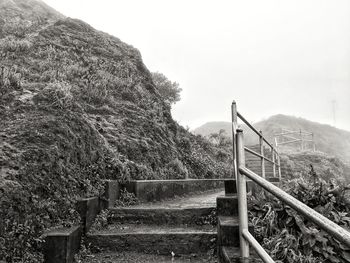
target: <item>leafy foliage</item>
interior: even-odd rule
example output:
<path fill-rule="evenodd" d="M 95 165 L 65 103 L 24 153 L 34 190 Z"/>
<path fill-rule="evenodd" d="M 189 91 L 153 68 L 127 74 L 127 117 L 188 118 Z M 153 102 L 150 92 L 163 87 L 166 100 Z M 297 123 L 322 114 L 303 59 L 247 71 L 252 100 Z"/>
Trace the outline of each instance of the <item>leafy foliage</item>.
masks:
<path fill-rule="evenodd" d="M 157 72 L 153 72 L 152 75 L 153 82 L 155 83 L 157 89 L 164 100 L 171 104 L 173 104 L 179 101 L 180 99 L 180 93 L 182 90 L 177 82 L 173 82 L 168 79 L 164 74 Z"/>
<path fill-rule="evenodd" d="M 115 206 L 121 207 L 125 207 L 135 205 L 139 203 L 139 201 L 135 195 L 134 193 L 131 193 L 126 190 L 128 189 L 121 189 L 119 198 L 120 199 L 116 200 Z"/>
<path fill-rule="evenodd" d="M 279 262 L 304 262 L 311 263 L 316 262 L 330 262 L 334 263 L 343 262 L 350 262 L 350 248 L 346 247 L 308 220 L 286 205 L 271 196 L 261 192 L 256 198 L 252 198 L 250 205 L 251 218 L 253 223 L 257 238 L 273 258 Z M 350 214 L 349 201 L 345 196 L 345 192 L 348 188 L 341 185 L 336 185 L 334 181 L 327 182 L 319 177 L 315 172 L 312 166 L 309 173 L 286 183 L 284 189 L 290 194 L 344 228 L 349 229 L 350 225 Z"/>

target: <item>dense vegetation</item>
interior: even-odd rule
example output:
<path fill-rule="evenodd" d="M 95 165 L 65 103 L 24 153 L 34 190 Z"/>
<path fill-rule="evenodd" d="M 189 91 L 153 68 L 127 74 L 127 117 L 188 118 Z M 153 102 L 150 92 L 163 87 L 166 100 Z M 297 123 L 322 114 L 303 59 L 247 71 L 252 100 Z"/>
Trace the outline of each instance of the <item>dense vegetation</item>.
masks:
<path fill-rule="evenodd" d="M 250 200 L 250 216 L 258 240 L 274 259 L 278 262 L 294 263 L 298 262 L 303 263 L 313 263 L 324 262 L 331 263 L 350 262 L 350 248 L 346 247 L 311 222 L 277 199 L 263 193 L 262 193 Z M 341 183 L 335 178 L 338 176 L 328 177 L 327 181 L 317 174 L 312 167 L 308 173 L 303 173 L 293 179 L 286 181 L 283 186 L 284 190 L 310 207 L 314 209 L 342 227 L 350 229 L 350 201 L 347 192 L 350 188 Z"/>
<path fill-rule="evenodd" d="M 82 21 L 66 18 L 37 0 L 0 0 L 0 62 L 0 213 L 0 260 L 4 259 L 8 262 L 40 262 L 41 235 L 46 229 L 60 225 L 69 225 L 79 220 L 74 208 L 75 198 L 102 194 L 102 178 L 122 180 L 138 179 L 183 178 L 188 177 L 197 178 L 223 177 L 230 173 L 230 155 L 199 136 L 192 135 L 172 119 L 169 105 L 160 94 L 152 79 L 152 75 L 143 63 L 139 51 L 116 38 L 94 29 Z"/>

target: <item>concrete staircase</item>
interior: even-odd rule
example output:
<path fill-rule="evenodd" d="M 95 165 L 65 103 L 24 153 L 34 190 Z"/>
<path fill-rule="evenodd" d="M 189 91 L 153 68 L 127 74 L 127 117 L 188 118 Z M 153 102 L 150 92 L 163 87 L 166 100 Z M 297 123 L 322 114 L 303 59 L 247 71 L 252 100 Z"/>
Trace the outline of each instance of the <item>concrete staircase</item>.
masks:
<path fill-rule="evenodd" d="M 93 251 L 98 252 L 103 258 L 103 255 L 124 252 L 159 255 L 159 261 L 153 258 L 153 262 L 167 262 L 162 255 L 165 255 L 169 261 L 174 260 L 173 254 L 176 259 L 188 257 L 195 257 L 198 261 L 201 257 L 207 258 L 209 253 L 211 258 L 216 258 L 215 254 L 217 245 L 216 212 L 216 196 L 224 194 L 223 189 L 219 189 L 188 197 L 178 198 L 156 202 L 150 202 L 128 207 L 109 207 L 108 226 L 103 229 L 88 233 L 86 240 L 90 245 Z M 117 260 L 109 262 L 122 262 Z M 216 262 L 214 261 L 204 261 L 207 262 Z"/>
<path fill-rule="evenodd" d="M 98 261 L 90 261 L 86 263 L 105 262 L 104 258 L 108 258 L 108 262 L 140 262 L 139 257 L 143 258 L 143 262 L 188 262 L 218 262 L 222 263 L 241 262 L 239 255 L 239 235 L 238 202 L 236 187 L 236 181 L 232 179 L 222 181 L 217 185 L 225 188 L 207 191 L 193 196 L 176 197 L 169 199 L 161 198 L 157 201 L 149 202 L 147 196 L 141 204 L 128 207 L 117 207 L 109 206 L 108 211 L 108 225 L 102 229 L 90 231 L 86 236 L 86 242 L 95 253 L 94 257 L 102 259 Z M 248 181 L 248 190 L 255 190 L 252 182 Z M 253 256 L 247 262 L 262 262 Z M 126 255 L 127 260 L 120 261 L 121 255 Z M 152 255 L 150 261 L 145 256 Z M 141 187 L 142 191 L 149 188 Z M 252 226 L 249 232 L 253 233 Z M 248 160 L 247 166 L 252 162 Z"/>
<path fill-rule="evenodd" d="M 238 200 L 236 188 L 236 181 L 230 182 L 225 182 L 225 195 L 217 197 L 217 214 L 218 218 L 217 231 L 217 245 L 218 263 L 224 263 L 243 262 L 240 258 L 239 241 L 239 230 L 238 207 Z M 244 262 L 262 262 L 254 252 L 255 251 L 251 251 L 251 258 L 247 261 L 246 259 Z M 250 233 L 254 232 L 253 226 L 249 225 Z M 248 189 L 251 187 L 251 183 L 248 183 Z"/>

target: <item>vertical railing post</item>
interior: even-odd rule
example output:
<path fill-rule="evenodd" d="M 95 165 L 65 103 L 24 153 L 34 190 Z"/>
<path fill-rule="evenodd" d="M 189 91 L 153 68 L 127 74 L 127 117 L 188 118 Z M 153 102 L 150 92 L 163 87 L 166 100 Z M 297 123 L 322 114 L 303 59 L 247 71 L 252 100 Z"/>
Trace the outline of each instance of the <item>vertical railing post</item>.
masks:
<path fill-rule="evenodd" d="M 263 157 L 264 155 L 264 142 L 262 132 L 261 130 L 260 133 L 259 141 L 260 147 L 260 153 Z M 264 179 L 265 177 L 265 160 L 262 156 L 261 158 L 261 173 L 263 174 L 261 174 Z"/>
<path fill-rule="evenodd" d="M 273 167 L 273 178 L 277 177 L 276 176 L 276 161 L 275 154 L 276 154 L 273 148 L 271 148 L 272 155 Z"/>
<path fill-rule="evenodd" d="M 237 129 L 236 139 L 237 151 L 236 158 L 237 156 L 237 165 L 238 171 L 237 178 L 238 202 L 239 224 L 240 250 L 240 254 L 242 258 L 249 258 L 249 244 L 242 235 L 243 231 L 248 230 L 248 222 L 247 199 L 247 189 L 246 179 L 245 175 L 239 172 L 239 167 L 243 166 L 244 168 L 245 164 L 244 145 L 243 130 Z"/>
<path fill-rule="evenodd" d="M 237 106 L 235 101 L 233 101 L 231 106 L 232 122 L 232 135 L 233 153 L 233 176 L 237 181 L 237 167 L 236 156 L 237 152 L 236 141 L 236 131 L 238 127 L 237 118 Z"/>
<path fill-rule="evenodd" d="M 314 133 L 312 133 L 312 140 L 313 148 L 313 152 L 317 151 L 316 150 L 314 138 Z"/>
<path fill-rule="evenodd" d="M 301 128 L 300 131 L 300 138 L 301 146 L 300 144 L 301 147 L 302 152 L 303 150 L 303 138 Z"/>
<path fill-rule="evenodd" d="M 278 161 L 278 171 L 279 181 L 281 184 L 281 166 L 280 157 L 278 153 L 277 157 Z"/>
<path fill-rule="evenodd" d="M 276 136 L 275 138 L 275 146 L 278 151 L 278 141 Z"/>

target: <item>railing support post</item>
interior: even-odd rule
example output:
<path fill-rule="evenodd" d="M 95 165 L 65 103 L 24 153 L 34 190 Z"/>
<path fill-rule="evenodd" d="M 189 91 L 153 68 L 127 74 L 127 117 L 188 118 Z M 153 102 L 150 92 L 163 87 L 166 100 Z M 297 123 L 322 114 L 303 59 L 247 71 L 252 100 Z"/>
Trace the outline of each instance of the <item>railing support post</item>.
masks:
<path fill-rule="evenodd" d="M 237 173 L 238 167 L 237 169 L 236 155 L 237 151 L 236 142 L 236 131 L 238 127 L 237 118 L 237 106 L 235 101 L 233 101 L 231 106 L 232 122 L 232 135 L 233 153 L 233 176 L 237 181 Z"/>
<path fill-rule="evenodd" d="M 240 173 L 238 168 L 237 171 L 238 171 L 237 178 L 238 201 L 239 219 L 239 226 L 240 248 L 240 254 L 242 258 L 249 258 L 249 244 L 243 235 L 244 231 L 248 231 L 248 223 L 247 200 L 247 188 L 246 179 L 245 175 Z M 237 128 L 236 140 L 237 152 L 236 156 L 237 162 L 237 168 L 242 167 L 240 166 L 245 166 L 244 144 L 243 137 L 243 130 Z"/>
<path fill-rule="evenodd" d="M 280 157 L 281 156 L 277 155 L 278 163 L 278 172 L 279 180 L 280 184 L 282 181 L 281 178 L 282 180 L 281 175 L 281 166 Z"/>
<path fill-rule="evenodd" d="M 260 154 L 262 155 L 261 160 L 261 169 L 262 177 L 265 178 L 265 161 L 263 157 L 264 157 L 264 142 L 263 138 L 262 131 L 260 131 L 259 144 L 260 142 Z"/>
<path fill-rule="evenodd" d="M 271 148 L 272 157 L 273 165 L 273 176 L 275 179 L 276 175 L 276 163 L 275 152 L 273 148 Z"/>

